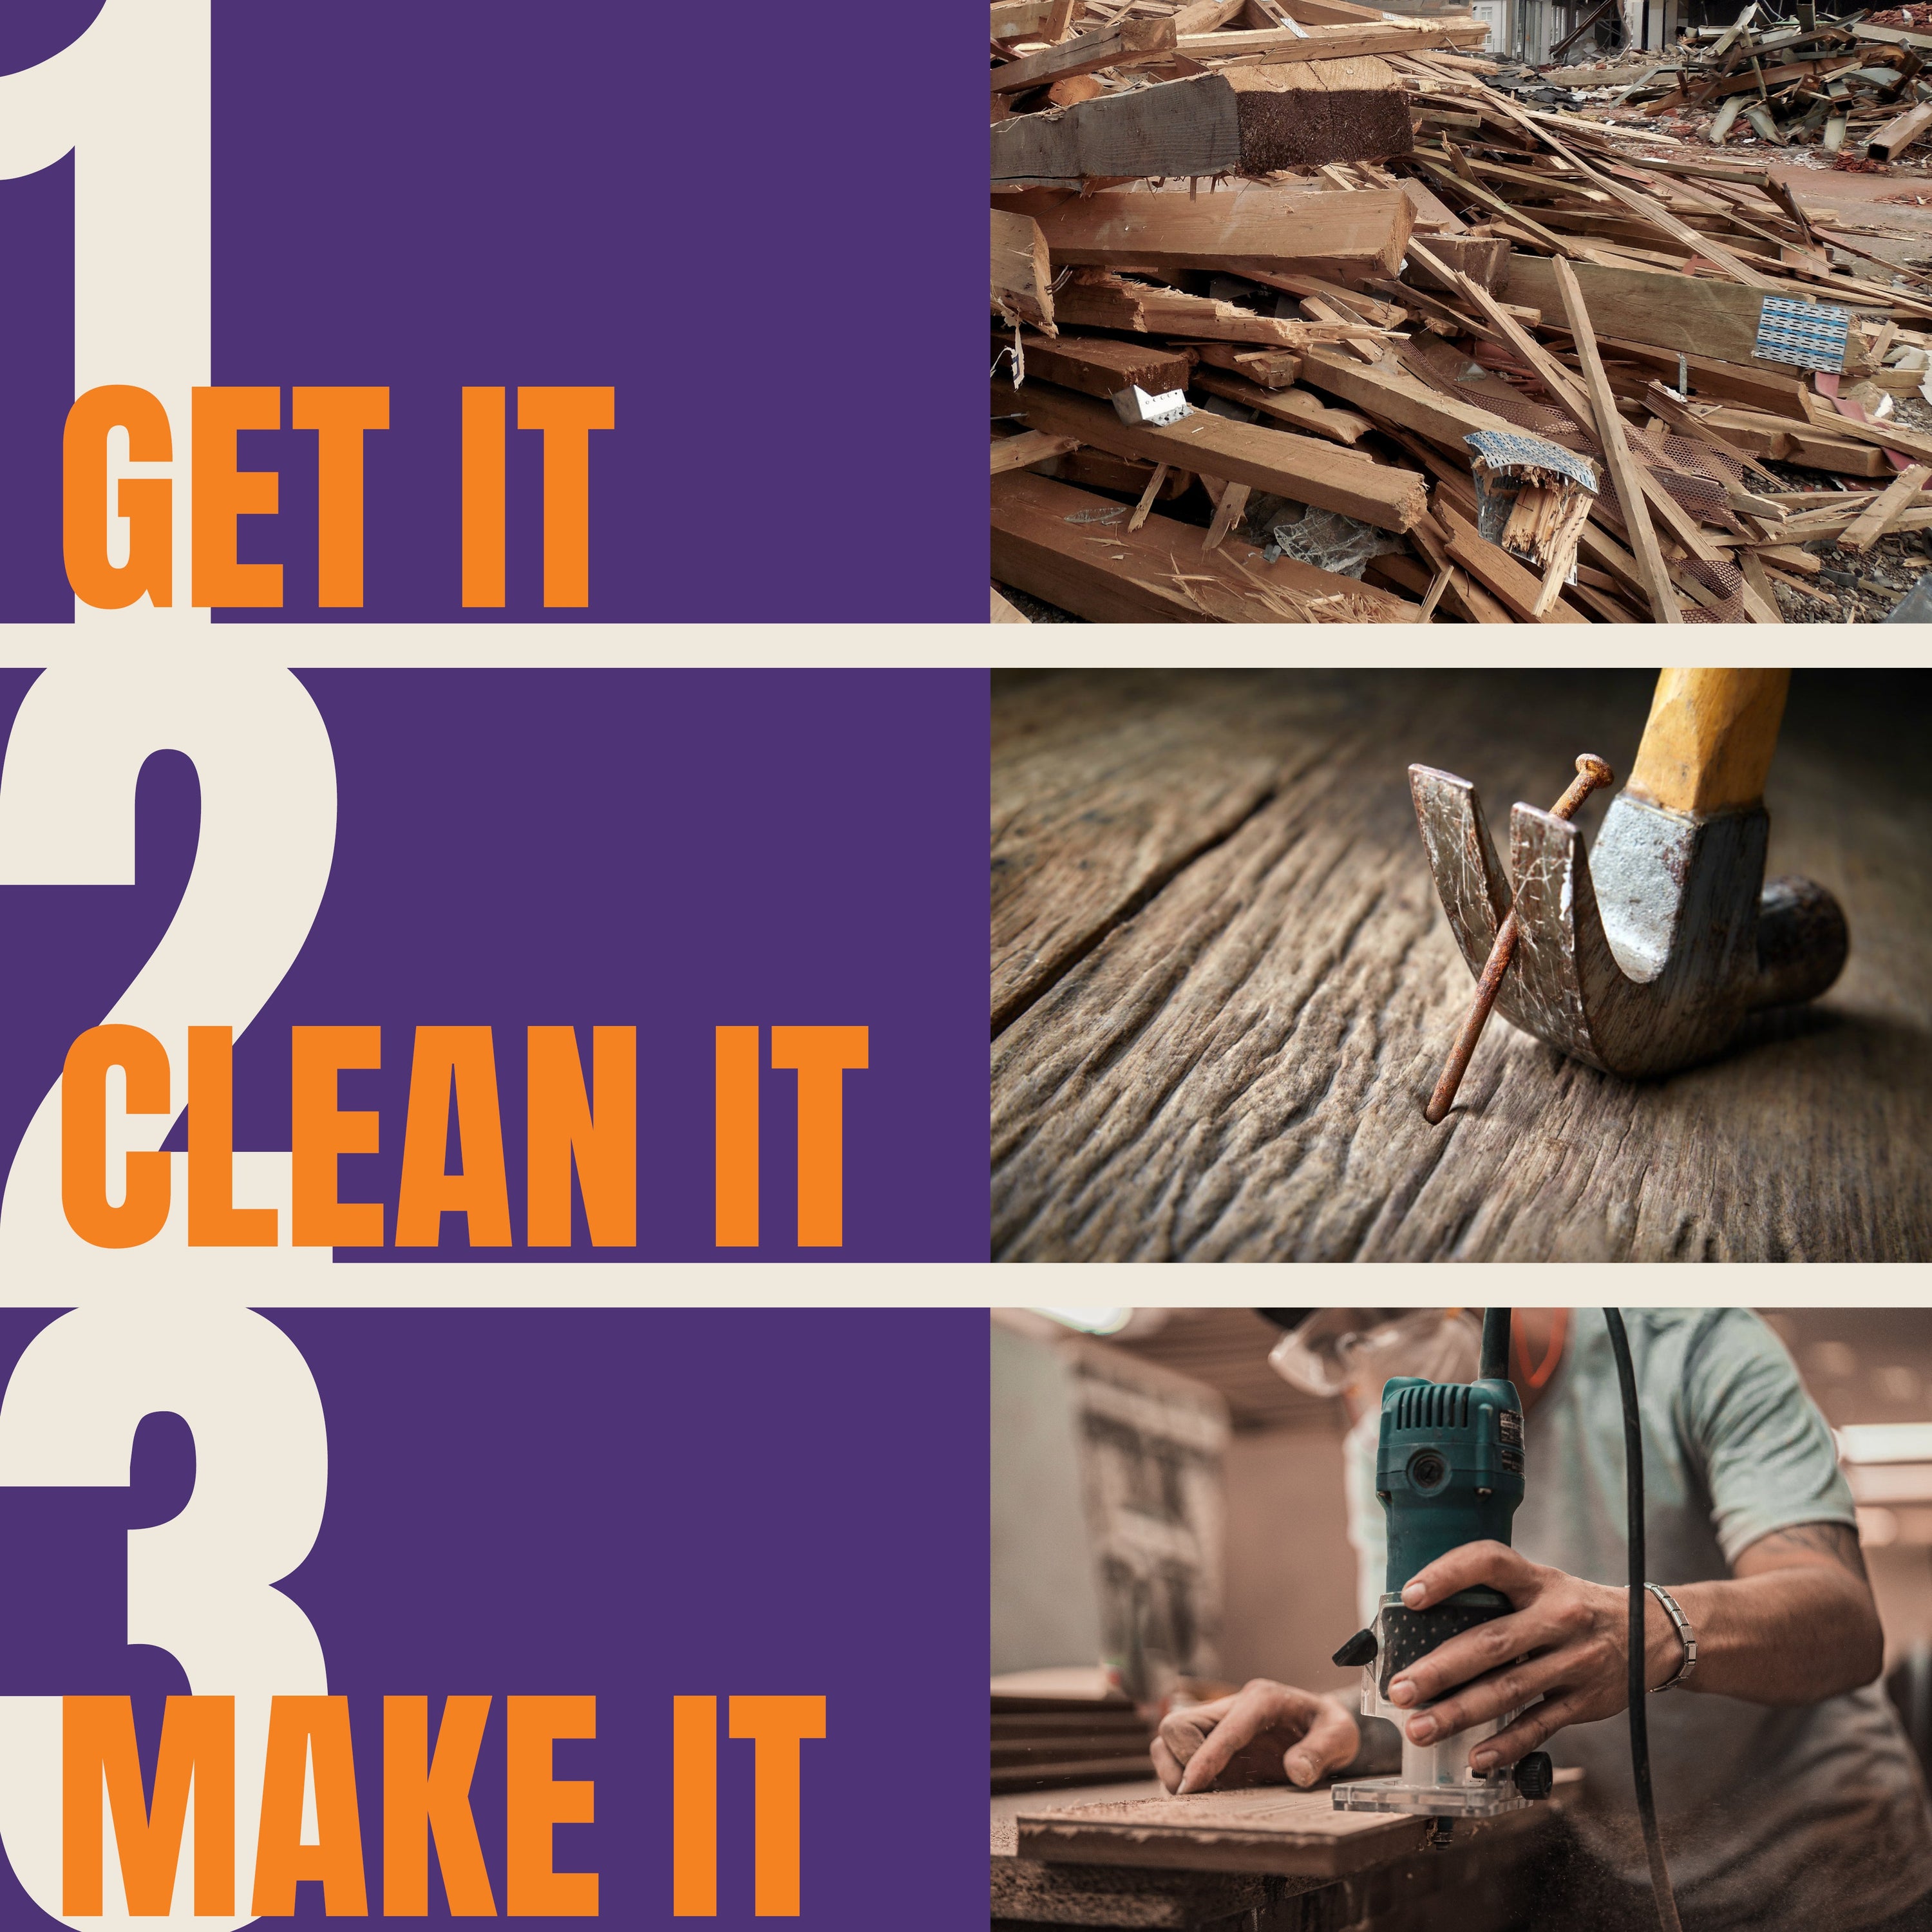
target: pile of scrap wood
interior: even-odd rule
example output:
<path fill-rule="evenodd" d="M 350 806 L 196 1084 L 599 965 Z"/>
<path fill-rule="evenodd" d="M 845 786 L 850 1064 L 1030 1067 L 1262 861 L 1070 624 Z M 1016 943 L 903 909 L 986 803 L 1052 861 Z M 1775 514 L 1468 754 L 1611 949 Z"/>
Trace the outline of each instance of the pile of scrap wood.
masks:
<path fill-rule="evenodd" d="M 993 9 L 993 575 L 1013 605 L 1096 620 L 1360 622 L 1778 621 L 1877 615 L 1907 584 L 1932 520 L 1932 412 L 1918 394 L 1932 359 L 1932 272 L 1878 260 L 1838 212 L 1805 203 L 1776 178 L 1660 134 L 1654 122 L 1554 111 L 1486 83 L 1496 64 L 1469 55 L 1485 30 L 1467 14 L 1390 16 L 1338 0 L 1142 0 L 1076 14 L 1070 0 L 1004 0 Z"/>
<path fill-rule="evenodd" d="M 1727 26 L 1699 28 L 1611 97 L 1616 110 L 1690 133 L 1714 146 L 1754 140 L 1780 147 L 1814 146 L 1844 166 L 1883 165 L 1900 160 L 1932 130 L 1932 69 L 1924 66 L 1932 36 L 1905 10 L 1833 16 L 1808 4 L 1791 20 L 1762 0 Z M 1573 71 L 1562 76 L 1572 86 L 1585 87 L 1590 76 Z"/>

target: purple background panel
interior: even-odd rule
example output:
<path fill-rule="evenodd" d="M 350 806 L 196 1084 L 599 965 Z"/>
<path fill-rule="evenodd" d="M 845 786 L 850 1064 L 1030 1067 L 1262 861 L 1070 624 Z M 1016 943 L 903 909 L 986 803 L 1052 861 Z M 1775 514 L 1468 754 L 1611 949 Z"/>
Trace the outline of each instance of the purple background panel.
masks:
<path fill-rule="evenodd" d="M 273 1317 L 310 1363 L 331 1429 L 328 1509 L 315 1549 L 284 1586 L 319 1632 L 334 1693 L 350 1698 L 370 1910 L 381 1906 L 381 1697 L 427 1694 L 433 1730 L 448 1694 L 494 1695 L 472 1799 L 499 1912 L 502 1910 L 502 1708 L 506 1694 L 595 1694 L 598 1737 L 556 1746 L 555 1775 L 595 1780 L 596 1822 L 556 1828 L 556 1866 L 598 1871 L 600 1922 L 670 1930 L 670 1702 L 674 1695 L 817 1694 L 828 1698 L 827 1737 L 802 1746 L 802 1925 L 896 1932 L 914 1916 L 929 1932 L 965 1932 L 985 1920 L 985 1318 L 962 1311 L 281 1312 Z M 132 1694 L 150 1777 L 164 1695 L 188 1686 L 166 1653 L 124 1644 L 125 1529 L 178 1513 L 194 1481 L 192 1438 L 178 1417 L 152 1416 L 140 1427 L 131 1489 L 0 1490 L 0 1534 L 13 1581 L 0 1598 L 0 1694 Z M 720 1742 L 719 1926 L 751 1925 L 752 1746 Z M 0 1932 L 47 1924 L 0 1863 Z M 51 1315 L 0 1311 L 0 1372 Z M 322 1920 L 320 1887 L 303 1885 L 296 1920 Z M 430 1916 L 448 1916 L 433 1857 Z"/>
<path fill-rule="evenodd" d="M 74 603 L 65 574 L 62 544 L 62 435 L 74 388 L 73 156 L 37 174 L 0 184 L 0 622 L 70 622 Z M 35 64 L 41 52 L 20 46 L 8 8 L 0 12 L 0 70 L 16 56 L 31 50 Z"/>
<path fill-rule="evenodd" d="M 288 1147 L 290 1028 L 295 1024 L 381 1024 L 384 1067 L 340 1076 L 341 1106 L 381 1112 L 382 1152 L 340 1161 L 342 1198 L 387 1201 L 392 1239 L 416 1026 L 489 1024 L 494 1036 L 514 1239 L 522 1240 L 525 1028 L 574 1024 L 587 1076 L 595 1024 L 639 1028 L 639 1246 L 592 1250 L 579 1207 L 574 1250 L 470 1250 L 465 1219 L 446 1215 L 438 1250 L 380 1250 L 381 1258 L 983 1261 L 988 1254 L 984 1025 L 974 971 L 984 946 L 988 679 L 980 672 L 306 672 L 328 727 L 338 770 L 339 829 L 331 881 L 303 952 L 236 1050 L 236 1146 L 268 1150 Z M 0 916 L 16 940 L 0 957 L 0 1162 L 11 1152 L 78 1033 L 100 1022 L 165 930 L 193 862 L 200 805 L 192 766 L 172 752 L 150 760 L 137 795 L 137 884 L 130 887 L 0 887 Z M 844 1245 L 835 1250 L 796 1246 L 796 1076 L 767 1070 L 761 1082 L 762 1244 L 756 1250 L 712 1246 L 713 1028 L 751 1024 L 867 1025 L 870 1066 L 844 1076 Z M 32 674 L 0 674 L 0 730 L 8 730 Z"/>
<path fill-rule="evenodd" d="M 978 334 L 983 155 L 969 9 L 916 8 L 860 29 L 771 0 L 688 20 L 621 0 L 536 10 L 506 0 L 333 0 L 327 7 L 214 0 L 214 380 L 219 384 L 382 384 L 391 388 L 392 428 L 368 437 L 365 609 L 370 620 L 983 620 L 987 551 L 977 410 L 986 338 Z M 590 608 L 547 613 L 541 603 L 539 436 L 509 430 L 506 608 L 464 613 L 459 592 L 459 392 L 464 385 L 614 385 L 616 428 L 592 435 Z M 284 563 L 284 610 L 290 620 L 355 617 L 315 608 L 313 434 L 244 434 L 242 464 L 280 471 L 282 514 L 242 523 L 242 560 Z"/>

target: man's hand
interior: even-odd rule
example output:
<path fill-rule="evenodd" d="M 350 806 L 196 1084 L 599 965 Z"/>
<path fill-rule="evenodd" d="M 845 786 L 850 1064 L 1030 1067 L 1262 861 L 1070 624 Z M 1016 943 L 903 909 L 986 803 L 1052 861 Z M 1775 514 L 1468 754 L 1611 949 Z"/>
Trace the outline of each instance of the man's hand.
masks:
<path fill-rule="evenodd" d="M 1628 1707 L 1628 1592 L 1530 1562 L 1504 1544 L 1486 1540 L 1460 1546 L 1422 1569 L 1402 1592 L 1406 1607 L 1423 1609 L 1479 1584 L 1500 1590 L 1514 1606 L 1510 1612 L 1450 1639 L 1405 1670 L 1388 1686 L 1388 1700 L 1401 1706 L 1430 1706 L 1403 1724 L 1410 1739 L 1426 1744 L 1540 1699 L 1509 1727 L 1471 1750 L 1469 1764 L 1477 1772 L 1514 1763 L 1563 1727 L 1611 1716 Z M 1650 1600 L 1646 1614 L 1646 1688 L 1667 1682 L 1682 1663 L 1682 1643 L 1660 1606 Z"/>
<path fill-rule="evenodd" d="M 1288 1781 L 1305 1788 L 1325 1773 L 1350 1763 L 1360 1748 L 1360 1731 L 1355 1719 L 1334 1700 L 1268 1680 L 1256 1678 L 1232 1696 L 1184 1708 L 1166 1717 L 1150 1749 L 1155 1768 L 1169 1792 L 1183 1795 L 1202 1790 L 1217 1780 L 1228 1786 Z"/>

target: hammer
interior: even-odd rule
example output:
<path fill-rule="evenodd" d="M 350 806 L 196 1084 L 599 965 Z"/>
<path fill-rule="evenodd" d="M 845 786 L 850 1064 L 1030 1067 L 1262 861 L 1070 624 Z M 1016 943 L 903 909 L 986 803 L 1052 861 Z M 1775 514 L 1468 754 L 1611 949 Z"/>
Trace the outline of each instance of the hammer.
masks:
<path fill-rule="evenodd" d="M 1468 781 L 1421 764 L 1409 767 L 1412 795 L 1437 890 L 1467 964 L 1480 978 L 1513 911 L 1516 944 L 1495 982 L 1494 1004 L 1511 1022 L 1599 1070 L 1629 1077 L 1665 1073 L 1720 1052 L 1748 1012 L 1814 999 L 1837 980 L 1849 950 L 1845 918 L 1832 895 L 1808 879 L 1763 877 L 1768 822 L 1761 799 L 1788 688 L 1789 670 L 1705 669 L 1662 671 L 1630 781 L 1610 806 L 1591 858 L 1569 817 L 1517 803 L 1511 814 L 1511 890 L 1504 880 L 1476 789 Z"/>

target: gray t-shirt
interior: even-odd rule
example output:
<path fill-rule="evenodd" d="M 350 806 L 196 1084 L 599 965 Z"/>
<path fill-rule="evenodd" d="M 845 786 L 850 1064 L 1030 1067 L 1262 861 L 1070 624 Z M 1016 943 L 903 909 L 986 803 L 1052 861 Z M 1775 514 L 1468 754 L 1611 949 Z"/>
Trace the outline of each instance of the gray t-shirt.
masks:
<path fill-rule="evenodd" d="M 1932 1814 L 1917 1765 L 1881 1688 L 1874 1684 L 1805 1707 L 1776 1708 L 1677 1690 L 1651 1699 L 1647 1713 L 1654 1787 L 1671 1876 L 1686 1921 L 1714 1932 L 1749 1927 L 1843 1932 L 1874 1924 L 1932 1892 Z M 1663 1586 L 1726 1578 L 1730 1559 L 1773 1530 L 1808 1522 L 1856 1522 L 1829 1432 L 1781 1344 L 1757 1317 L 1742 1310 L 1625 1310 L 1643 1423 L 1647 1568 Z M 1515 1518 L 1514 1546 L 1531 1560 L 1606 1585 L 1628 1580 L 1625 1480 L 1621 1400 L 1605 1322 L 1597 1310 L 1574 1314 L 1565 1358 L 1526 1423 L 1527 1495 Z M 1583 1767 L 1587 1783 L 1570 1819 L 1585 1846 L 1634 1888 L 1648 1885 L 1629 1763 L 1628 1716 L 1564 1730 L 1546 1747 L 1557 1765 Z M 1374 1492 L 1377 1414 L 1352 1430 L 1346 1450 L 1351 1539 L 1359 1552 L 1364 1622 L 1371 1620 L 1384 1583 L 1385 1524 Z"/>

